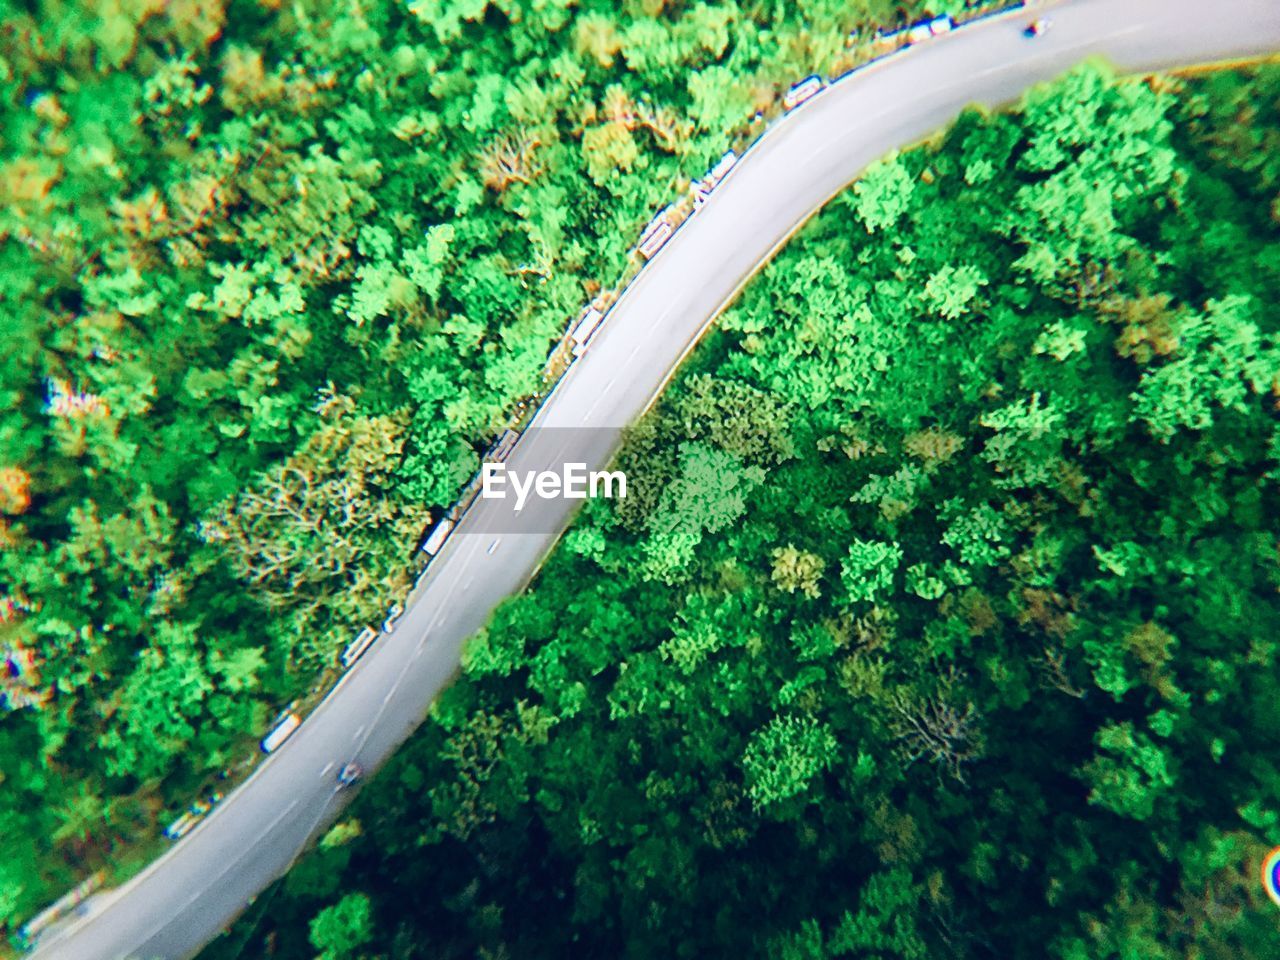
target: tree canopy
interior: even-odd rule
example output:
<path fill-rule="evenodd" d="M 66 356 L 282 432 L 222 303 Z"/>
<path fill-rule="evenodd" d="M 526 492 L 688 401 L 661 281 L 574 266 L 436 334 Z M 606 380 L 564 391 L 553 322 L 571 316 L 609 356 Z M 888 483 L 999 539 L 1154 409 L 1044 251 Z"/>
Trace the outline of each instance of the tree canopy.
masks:
<path fill-rule="evenodd" d="M 310 956 L 297 933 L 356 888 L 374 899 L 380 924 L 363 951 L 376 957 L 757 956 L 788 958 L 1050 957 L 1059 960 L 1263 960 L 1278 954 L 1275 911 L 1256 878 L 1262 856 L 1280 841 L 1277 629 L 1280 375 L 1280 234 L 1276 219 L 1275 114 L 1242 107 L 1276 100 L 1280 71 L 1273 65 L 1194 77 L 1122 79 L 1091 65 L 1030 94 L 1015 112 L 964 115 L 937 144 L 889 158 L 815 218 L 745 290 L 619 454 L 636 496 L 586 508 L 528 591 L 506 603 L 468 649 L 465 675 L 438 701 L 430 720 L 351 807 L 342 838 L 301 863 L 300 878 L 339 869 L 341 879 L 320 893 L 291 878 L 284 897 L 205 954 L 215 960 L 270 940 L 281 959 Z"/>
<path fill-rule="evenodd" d="M 226 773 L 239 778 L 272 714 L 332 681 L 338 650 L 407 591 L 414 541 L 449 504 L 523 401 L 545 389 L 548 357 L 585 301 L 618 286 L 637 265 L 631 249 L 643 225 L 752 125 L 795 77 L 861 56 L 844 38 L 921 6 L 874 0 L 787 5 L 519 0 L 376 2 L 213 0 L 63 3 L 0 3 L 0 489 L 0 902 L 0 931 L 7 931 L 100 866 L 125 874 L 151 854 L 161 826 Z M 654 570 L 684 555 L 674 540 Z"/>

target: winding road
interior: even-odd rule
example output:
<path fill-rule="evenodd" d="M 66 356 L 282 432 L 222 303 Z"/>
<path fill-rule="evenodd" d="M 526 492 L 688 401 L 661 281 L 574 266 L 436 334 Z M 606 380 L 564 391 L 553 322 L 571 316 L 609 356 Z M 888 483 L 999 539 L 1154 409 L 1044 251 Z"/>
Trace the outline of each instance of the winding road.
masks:
<path fill-rule="evenodd" d="M 984 20 L 878 62 L 822 92 L 779 123 L 742 159 L 710 199 L 630 285 L 585 353 L 562 379 L 507 462 L 511 470 L 557 469 L 568 459 L 598 470 L 608 462 L 623 428 L 645 410 L 704 329 L 794 230 L 878 156 L 919 141 L 950 122 L 968 104 L 1000 105 L 1091 55 L 1101 55 L 1123 70 L 1138 72 L 1280 51 L 1280 0 L 1075 0 Z M 419 583 L 393 633 L 381 637 L 286 744 L 191 833 L 126 885 L 93 898 L 88 915 L 47 933 L 32 955 L 37 960 L 177 960 L 191 956 L 229 924 L 257 894 L 286 870 L 313 837 L 335 819 L 347 797 L 335 785 L 336 769 L 355 758 L 368 770 L 382 763 L 424 718 L 430 703 L 456 672 L 463 641 L 484 624 L 496 604 L 527 584 L 570 516 L 564 503 L 518 520 L 503 512 L 510 501 L 477 501 Z M 1024 37 L 1021 29 L 1036 15 L 1053 17 L 1053 28 L 1037 40 Z"/>

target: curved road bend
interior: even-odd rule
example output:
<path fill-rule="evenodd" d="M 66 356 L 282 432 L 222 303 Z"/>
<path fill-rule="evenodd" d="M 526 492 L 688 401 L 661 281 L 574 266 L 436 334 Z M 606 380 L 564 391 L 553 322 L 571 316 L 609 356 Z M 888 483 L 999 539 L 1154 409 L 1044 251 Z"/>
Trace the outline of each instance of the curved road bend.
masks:
<path fill-rule="evenodd" d="M 1076 0 L 1049 8 L 1055 25 L 1041 39 L 1025 39 L 1020 30 L 1035 15 L 1029 11 L 995 18 L 912 48 L 819 95 L 773 129 L 738 165 L 709 201 L 629 287 L 583 358 L 576 362 L 537 416 L 533 426 L 600 428 L 582 432 L 551 431 L 522 440 L 507 465 L 518 470 L 557 468 L 566 457 L 598 470 L 607 463 L 621 428 L 642 413 L 698 336 L 755 270 L 807 218 L 876 158 L 944 127 L 968 103 L 995 105 L 1013 100 L 1030 85 L 1056 76 L 1086 56 L 1102 54 L 1122 69 L 1135 72 L 1266 53 L 1280 49 L 1280 4 L 1273 0 Z M 260 890 L 283 873 L 316 832 L 336 817 L 342 802 L 335 790 L 335 771 L 354 756 L 368 769 L 381 764 L 423 718 L 432 699 L 455 673 L 463 640 L 482 626 L 498 601 L 524 587 L 556 537 L 546 533 L 488 534 L 504 501 L 479 501 L 432 564 L 392 635 L 382 637 L 282 749 L 184 840 L 123 887 L 94 899 L 89 916 L 49 936 L 32 955 L 39 960 L 177 960 L 191 956 L 230 922 Z M 568 521 L 567 510 L 539 518 L 543 530 L 559 529 Z"/>

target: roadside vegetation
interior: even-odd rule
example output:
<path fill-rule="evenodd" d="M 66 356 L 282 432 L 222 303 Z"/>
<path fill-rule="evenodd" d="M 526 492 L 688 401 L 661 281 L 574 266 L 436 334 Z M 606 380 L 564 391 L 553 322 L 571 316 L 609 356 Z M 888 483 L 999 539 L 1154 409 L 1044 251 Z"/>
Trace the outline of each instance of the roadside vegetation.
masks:
<path fill-rule="evenodd" d="M 620 455 L 635 492 L 623 503 L 590 503 L 527 593 L 508 602 L 467 649 L 464 678 L 443 695 L 427 725 L 362 794 L 341 824 L 205 958 L 722 957 L 990 958 L 1263 960 L 1277 955 L 1276 915 L 1256 877 L 1262 854 L 1280 841 L 1280 674 L 1277 670 L 1280 299 L 1280 67 L 1118 81 L 1100 67 L 1081 68 L 1004 115 L 967 114 L 935 145 L 884 159 L 818 216 L 742 294 Z"/>
<path fill-rule="evenodd" d="M 519 401 L 540 390 L 546 359 L 581 304 L 634 269 L 628 253 L 643 224 L 711 163 L 799 75 L 849 63 L 851 29 L 903 22 L 919 5 L 887 2 L 768 4 L 507 0 L 492 3 L 146 0 L 128 3 L 0 3 L 0 500 L 0 933 L 99 868 L 135 864 L 164 825 L 228 768 L 238 777 L 274 712 L 313 690 L 344 644 L 406 591 L 419 532 L 452 498 Z"/>

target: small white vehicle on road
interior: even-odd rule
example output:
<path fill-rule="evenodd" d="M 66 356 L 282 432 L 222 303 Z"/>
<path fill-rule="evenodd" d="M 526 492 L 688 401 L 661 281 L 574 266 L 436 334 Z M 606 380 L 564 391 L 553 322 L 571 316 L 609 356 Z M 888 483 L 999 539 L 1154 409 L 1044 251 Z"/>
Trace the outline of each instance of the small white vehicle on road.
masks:
<path fill-rule="evenodd" d="M 167 839 L 176 840 L 184 836 L 191 831 L 199 820 L 199 817 L 187 811 L 166 827 L 163 833 Z"/>
<path fill-rule="evenodd" d="M 298 728 L 301 724 L 301 718 L 295 713 L 290 710 L 281 714 L 271 732 L 262 740 L 260 745 L 263 752 L 269 754 L 280 747 Z"/>
<path fill-rule="evenodd" d="M 643 232 L 637 248 L 640 253 L 646 260 L 652 259 L 674 233 L 674 228 L 669 218 L 671 208 L 667 207 L 658 213 L 650 222 Z"/>
<path fill-rule="evenodd" d="M 435 556 L 443 546 L 445 541 L 455 525 L 455 520 L 448 518 L 443 518 L 436 525 L 427 537 L 421 549 L 429 556 Z"/>
<path fill-rule="evenodd" d="M 783 97 L 783 106 L 786 111 L 790 111 L 811 98 L 825 88 L 825 82 L 820 76 L 810 75 L 793 85 Z"/>
<path fill-rule="evenodd" d="M 365 626 L 354 640 L 346 647 L 341 656 L 341 661 L 344 668 L 348 668 L 360 658 L 377 637 L 377 632 L 371 627 Z"/>
<path fill-rule="evenodd" d="M 692 184 L 690 190 L 694 200 L 695 209 L 700 208 L 709 198 L 711 194 L 737 163 L 738 158 L 735 151 L 729 150 L 723 154 L 719 160 L 706 174 L 701 180 Z"/>
<path fill-rule="evenodd" d="M 588 306 L 581 314 L 577 323 L 570 334 L 570 339 L 573 345 L 571 351 L 573 358 L 580 357 L 585 350 L 590 339 L 594 334 L 605 317 L 600 310 L 593 306 Z"/>

